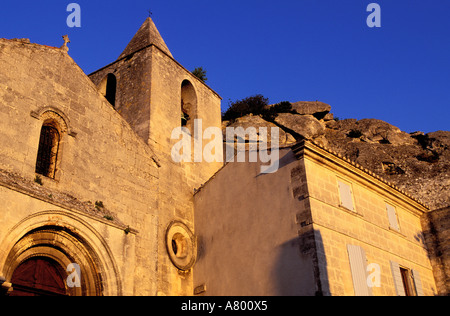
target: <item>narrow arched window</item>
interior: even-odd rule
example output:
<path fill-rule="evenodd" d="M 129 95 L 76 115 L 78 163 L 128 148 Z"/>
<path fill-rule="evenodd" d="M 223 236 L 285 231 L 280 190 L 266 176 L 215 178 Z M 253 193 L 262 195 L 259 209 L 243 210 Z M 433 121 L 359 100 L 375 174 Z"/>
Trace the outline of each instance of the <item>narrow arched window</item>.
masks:
<path fill-rule="evenodd" d="M 183 80 L 181 88 L 181 126 L 191 128 L 193 121 L 196 117 L 197 107 L 197 98 L 195 90 L 192 84 L 187 80 Z"/>
<path fill-rule="evenodd" d="M 117 80 L 115 75 L 111 73 L 109 73 L 102 81 L 99 86 L 99 90 L 102 94 L 113 107 L 115 107 L 116 99 L 117 84 Z"/>
<path fill-rule="evenodd" d="M 36 164 L 36 173 L 51 178 L 55 178 L 56 166 L 58 153 L 59 149 L 60 139 L 60 134 L 57 128 L 50 124 L 44 124 L 42 127 L 40 137 L 38 153 Z"/>
<path fill-rule="evenodd" d="M 106 98 L 110 103 L 114 107 L 115 107 L 116 95 L 117 81 L 116 76 L 110 73 L 107 77 L 106 87 L 106 91 L 105 96 Z"/>

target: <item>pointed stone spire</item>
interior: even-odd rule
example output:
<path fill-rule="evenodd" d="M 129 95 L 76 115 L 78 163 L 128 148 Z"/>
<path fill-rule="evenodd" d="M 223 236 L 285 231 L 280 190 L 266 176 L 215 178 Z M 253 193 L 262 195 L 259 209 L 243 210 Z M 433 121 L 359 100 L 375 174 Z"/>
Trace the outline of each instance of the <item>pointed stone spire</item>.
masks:
<path fill-rule="evenodd" d="M 165 43 L 151 18 L 149 16 L 145 21 L 129 43 L 125 49 L 119 57 L 120 59 L 129 55 L 141 49 L 149 46 L 153 44 L 156 46 L 168 55 L 173 58 L 172 54 Z"/>

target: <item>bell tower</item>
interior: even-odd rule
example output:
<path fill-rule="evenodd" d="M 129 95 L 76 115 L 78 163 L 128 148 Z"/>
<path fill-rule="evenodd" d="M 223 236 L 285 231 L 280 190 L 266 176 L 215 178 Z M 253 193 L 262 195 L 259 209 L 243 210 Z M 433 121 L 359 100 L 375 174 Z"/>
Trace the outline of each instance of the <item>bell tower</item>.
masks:
<path fill-rule="evenodd" d="M 156 194 L 156 210 L 148 210 L 156 212 L 158 223 L 158 236 L 166 236 L 175 223 L 181 223 L 193 231 L 194 210 L 193 195 L 195 191 L 215 174 L 222 165 L 222 162 L 208 162 L 204 161 L 178 162 L 174 160 L 171 154 L 174 147 L 181 139 L 172 139 L 172 132 L 181 127 L 187 128 L 191 133 L 184 133 L 193 141 L 194 122 L 201 122 L 202 129 L 197 131 L 201 138 L 208 127 L 221 128 L 221 99 L 219 95 L 175 60 L 151 18 L 147 18 L 116 61 L 88 75 L 105 99 L 147 145 L 151 148 L 158 160 L 158 171 L 156 185 L 152 187 Z M 192 274 L 189 273 L 190 265 L 176 264 L 180 253 L 173 246 L 178 243 L 183 244 L 191 238 L 180 239 L 175 237 L 167 241 L 158 238 L 158 271 L 167 271 L 158 275 L 160 291 L 167 293 L 192 293 Z M 176 285 L 181 288 L 165 289 L 166 284 L 169 288 Z M 192 254 L 196 253 L 195 246 L 191 246 Z M 180 268 L 185 277 L 180 279 Z M 222 143 L 220 138 L 220 151 L 222 148 Z M 203 145 L 208 144 L 208 139 Z"/>
<path fill-rule="evenodd" d="M 221 99 L 219 95 L 175 60 L 173 56 L 151 18 L 147 18 L 116 61 L 88 75 L 97 86 L 99 91 L 106 99 L 144 141 L 151 146 L 162 160 L 166 159 L 170 160 L 171 148 L 179 141 L 171 139 L 172 131 L 179 126 L 186 127 L 193 134 L 195 120 L 200 120 L 202 129 L 200 134 L 209 127 L 221 128 Z M 188 178 L 192 179 L 193 188 L 200 186 L 221 167 L 221 163 L 198 162 L 182 165 Z"/>
<path fill-rule="evenodd" d="M 212 127 L 221 127 L 221 99 L 219 95 L 175 60 L 151 18 L 147 18 L 116 61 L 88 75 L 97 86 L 100 92 L 124 118 L 141 138 L 148 144 L 153 144 L 167 153 L 173 143 L 170 139 L 173 129 L 180 126 L 185 126 L 191 130 L 195 119 L 201 119 L 203 128 Z"/>

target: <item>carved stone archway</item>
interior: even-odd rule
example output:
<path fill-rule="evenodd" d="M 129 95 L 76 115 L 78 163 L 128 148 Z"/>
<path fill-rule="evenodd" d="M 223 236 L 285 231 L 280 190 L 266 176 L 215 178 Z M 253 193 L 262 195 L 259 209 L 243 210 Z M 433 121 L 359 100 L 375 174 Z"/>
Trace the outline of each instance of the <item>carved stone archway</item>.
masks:
<path fill-rule="evenodd" d="M 66 284 L 66 295 L 83 296 L 99 296 L 103 295 L 103 291 L 101 274 L 98 265 L 99 261 L 91 247 L 81 238 L 69 230 L 65 228 L 54 226 L 46 226 L 34 230 L 28 233 L 19 240 L 11 250 L 5 264 L 6 269 L 5 274 L 7 280 L 12 280 L 12 286 L 14 290 L 13 274 L 24 263 L 34 258 L 46 259 L 55 263 L 59 270 L 66 271 L 67 267 L 72 264 L 77 264 L 80 268 L 80 287 L 71 287 Z M 66 273 L 65 279 L 68 278 L 72 271 Z"/>
<path fill-rule="evenodd" d="M 0 282 L 10 285 L 14 288 L 13 279 L 15 270 L 30 259 L 41 259 L 51 262 L 57 271 L 62 271 L 67 282 L 65 295 L 80 296 L 122 296 L 122 288 L 120 275 L 112 253 L 103 237 L 89 224 L 78 216 L 70 212 L 60 211 L 45 211 L 33 214 L 19 222 L 16 226 L 11 229 L 4 240 L 0 242 Z M 68 281 L 75 271 L 78 267 L 79 286 L 75 285 Z"/>

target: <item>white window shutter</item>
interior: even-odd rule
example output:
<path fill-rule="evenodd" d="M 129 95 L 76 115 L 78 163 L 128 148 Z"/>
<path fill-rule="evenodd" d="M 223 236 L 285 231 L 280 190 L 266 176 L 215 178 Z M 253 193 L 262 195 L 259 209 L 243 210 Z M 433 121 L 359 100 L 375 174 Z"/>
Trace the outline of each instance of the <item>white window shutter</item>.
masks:
<path fill-rule="evenodd" d="M 424 296 L 421 279 L 420 276 L 419 272 L 416 270 L 412 270 L 412 274 L 416 291 L 417 296 Z"/>
<path fill-rule="evenodd" d="M 372 296 L 372 289 L 368 286 L 367 277 L 368 279 L 367 270 L 367 261 L 366 257 L 365 252 L 361 247 L 353 245 L 347 245 L 348 252 L 351 270 L 355 296 Z"/>
<path fill-rule="evenodd" d="M 386 207 L 389 221 L 390 228 L 395 229 L 393 230 L 399 231 L 399 226 L 396 211 L 395 207 L 386 203 Z"/>
<path fill-rule="evenodd" d="M 406 296 L 405 292 L 402 278 L 399 265 L 397 262 L 391 261 L 390 260 L 391 270 L 395 287 L 397 296 Z"/>
<path fill-rule="evenodd" d="M 350 210 L 355 211 L 355 209 L 353 203 L 351 186 L 349 184 L 339 181 L 338 180 L 338 185 L 340 194 L 341 204 L 344 207 Z"/>

